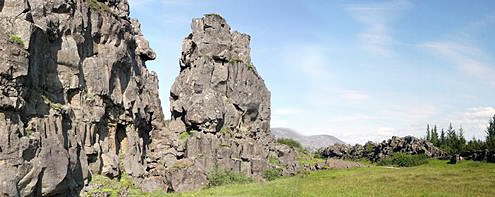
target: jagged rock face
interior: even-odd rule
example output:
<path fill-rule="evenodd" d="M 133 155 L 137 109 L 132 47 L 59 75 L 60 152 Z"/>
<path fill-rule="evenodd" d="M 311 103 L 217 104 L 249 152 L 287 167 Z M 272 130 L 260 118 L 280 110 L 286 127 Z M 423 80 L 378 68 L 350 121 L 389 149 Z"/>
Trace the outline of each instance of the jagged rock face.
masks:
<path fill-rule="evenodd" d="M 425 140 L 416 138 L 412 136 L 408 136 L 400 138 L 395 136 L 390 139 L 377 144 L 372 142 L 368 142 L 363 146 L 358 144 L 354 146 L 346 145 L 341 145 L 341 144 L 330 146 L 320 151 L 322 156 L 331 158 L 352 159 L 356 160 L 359 159 L 368 159 L 373 162 L 376 162 L 397 152 L 401 152 L 411 154 L 423 154 L 429 157 L 441 157 L 445 155 L 445 153 L 431 143 Z"/>
<path fill-rule="evenodd" d="M 209 133 L 217 133 L 223 128 L 235 129 L 237 134 L 261 139 L 265 139 L 269 129 L 270 113 L 270 94 L 263 81 L 256 71 L 251 62 L 249 43 L 250 39 L 248 35 L 235 32 L 230 32 L 230 28 L 224 19 L 217 15 L 208 15 L 201 19 L 194 19 L 192 25 L 192 33 L 184 40 L 182 57 L 180 61 L 181 71 L 171 89 L 171 103 L 172 119 L 182 119 L 188 129 L 200 130 Z"/>
<path fill-rule="evenodd" d="M 283 174 L 294 174 L 298 166 L 295 161 L 296 151 L 284 145 L 276 145 L 269 131 L 270 111 L 270 93 L 260 76 L 251 62 L 249 45 L 250 37 L 245 34 L 230 31 L 230 27 L 220 15 L 210 14 L 192 21 L 192 33 L 184 40 L 182 56 L 180 60 L 181 71 L 171 89 L 171 106 L 172 118 L 167 127 L 169 131 L 160 133 L 168 136 L 153 136 L 154 141 L 150 158 L 151 177 L 144 181 L 155 184 L 160 177 L 166 177 L 166 180 L 158 181 L 157 188 L 164 189 L 162 182 L 168 183 L 167 190 L 182 191 L 199 188 L 207 183 L 207 173 L 216 168 L 230 170 L 261 179 L 264 171 L 273 168 L 280 168 Z M 269 162 L 269 158 L 280 161 L 275 164 Z"/>
<path fill-rule="evenodd" d="M 0 5 L 0 87 L 2 93 L 0 100 L 0 188 L 0 196 L 76 195 L 90 178 L 91 174 L 102 174 L 112 177 L 117 177 L 124 172 L 136 177 L 143 177 L 146 173 L 146 158 L 152 134 L 159 131 L 163 124 L 163 116 L 158 97 L 157 76 L 146 69 L 144 62 L 155 58 L 154 52 L 150 49 L 139 28 L 139 23 L 129 18 L 127 0 L 1 0 Z"/>

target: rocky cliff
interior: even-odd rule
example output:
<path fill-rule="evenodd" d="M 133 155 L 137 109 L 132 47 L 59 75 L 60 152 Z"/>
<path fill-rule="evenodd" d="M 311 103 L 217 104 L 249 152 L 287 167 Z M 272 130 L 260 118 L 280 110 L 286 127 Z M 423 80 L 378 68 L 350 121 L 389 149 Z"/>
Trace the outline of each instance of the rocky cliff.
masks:
<path fill-rule="evenodd" d="M 129 10 L 127 0 L 0 0 L 0 88 L 2 92 L 0 99 L 0 186 L 0 196 L 31 196 L 76 195 L 91 178 L 91 174 L 102 174 L 116 179 L 124 172 L 134 177 L 142 177 L 146 174 L 147 156 L 152 133 L 159 131 L 163 124 L 163 117 L 158 97 L 157 76 L 146 69 L 144 62 L 153 59 L 155 55 L 141 33 L 139 23 L 129 18 Z"/>
<path fill-rule="evenodd" d="M 171 89 L 170 97 L 172 118 L 167 124 L 167 132 L 163 132 L 158 136 L 153 136 L 150 177 L 145 180 L 150 190 L 166 186 L 168 190 L 179 191 L 198 188 L 208 184 L 208 173 L 215 169 L 228 170 L 248 175 L 261 180 L 265 171 L 271 169 L 279 169 L 282 175 L 295 174 L 297 167 L 295 159 L 296 151 L 284 145 L 276 144 L 269 131 L 270 125 L 270 93 L 251 61 L 249 44 L 250 36 L 237 32 L 231 32 L 230 27 L 220 15 L 210 14 L 192 21 L 192 33 L 184 39 L 182 56 L 180 60 L 180 72 Z"/>
<path fill-rule="evenodd" d="M 286 146 L 276 144 L 269 133 L 270 109 L 270 93 L 251 62 L 248 35 L 230 31 L 229 25 L 219 15 L 207 15 L 203 18 L 193 20 L 192 33 L 185 39 L 180 63 L 181 71 L 171 91 L 172 120 L 164 121 L 158 97 L 157 76 L 146 68 L 145 61 L 155 59 L 155 54 L 141 33 L 139 23 L 129 18 L 128 0 L 0 0 L 0 88 L 2 92 L 0 101 L 0 196 L 72 196 L 93 187 L 91 180 L 93 176 L 99 174 L 112 178 L 118 178 L 125 174 L 133 179 L 133 184 L 146 190 L 184 191 L 201 187 L 208 183 L 208 173 L 215 169 L 230 170 L 260 179 L 267 169 L 278 169 L 282 175 L 294 174 L 297 168 L 294 150 Z"/>

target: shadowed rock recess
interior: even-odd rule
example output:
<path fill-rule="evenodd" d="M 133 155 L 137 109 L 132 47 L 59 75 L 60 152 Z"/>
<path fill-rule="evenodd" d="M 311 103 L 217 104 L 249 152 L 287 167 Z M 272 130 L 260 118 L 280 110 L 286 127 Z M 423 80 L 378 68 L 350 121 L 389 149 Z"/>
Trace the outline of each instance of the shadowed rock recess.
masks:
<path fill-rule="evenodd" d="M 180 74 L 171 91 L 172 120 L 164 121 L 158 93 L 158 81 L 156 75 L 145 68 L 145 61 L 154 59 L 155 55 L 140 31 L 140 23 L 129 18 L 129 6 L 126 0 L 0 0 L 0 157 L 0 196 L 77 196 L 91 181 L 92 176 L 99 174 L 112 178 L 119 178 L 125 173 L 131 177 L 135 185 L 149 191 L 160 189 L 167 191 L 181 191 L 195 189 L 207 184 L 207 173 L 216 168 L 231 170 L 261 179 L 264 170 L 278 167 L 284 175 L 294 174 L 297 167 L 294 150 L 282 145 L 277 145 L 269 134 L 270 106 L 270 94 L 251 62 L 249 55 L 249 36 L 231 31 L 224 19 L 217 15 L 208 15 L 201 19 L 193 20 L 193 33 L 185 39 Z M 270 163 L 268 159 L 280 161 Z"/>

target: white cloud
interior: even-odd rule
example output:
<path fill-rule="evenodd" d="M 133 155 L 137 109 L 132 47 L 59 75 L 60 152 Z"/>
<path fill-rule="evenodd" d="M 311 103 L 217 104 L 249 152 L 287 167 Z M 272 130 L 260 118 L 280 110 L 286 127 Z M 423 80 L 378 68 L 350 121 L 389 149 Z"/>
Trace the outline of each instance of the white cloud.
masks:
<path fill-rule="evenodd" d="M 453 123 L 464 128 L 468 135 L 465 136 L 475 136 L 479 138 L 484 138 L 484 133 L 488 125 L 489 121 L 495 114 L 495 108 L 491 107 L 474 107 L 468 109 L 459 116 L 452 120 Z"/>
<path fill-rule="evenodd" d="M 390 34 L 389 25 L 401 12 L 410 6 L 409 1 L 391 1 L 391 2 L 372 4 L 355 4 L 348 6 L 346 10 L 357 20 L 364 24 L 366 27 L 365 31 L 361 33 L 358 37 L 364 49 L 365 49 L 377 55 L 384 56 L 389 56 L 393 53 L 390 47 L 393 42 L 393 36 Z"/>
<path fill-rule="evenodd" d="M 392 128 L 385 127 L 381 127 L 377 129 L 376 134 L 378 134 L 380 136 L 388 136 L 386 137 L 394 135 L 394 131 L 396 131 Z"/>
<path fill-rule="evenodd" d="M 495 115 L 495 108 L 491 107 L 473 107 L 475 108 L 470 108 L 464 113 L 464 117 L 470 119 L 488 119 L 494 115 Z"/>
<path fill-rule="evenodd" d="M 354 102 L 361 102 L 366 100 L 370 97 L 368 95 L 363 92 L 354 90 L 346 90 L 341 92 L 341 97 L 345 99 L 346 100 Z"/>

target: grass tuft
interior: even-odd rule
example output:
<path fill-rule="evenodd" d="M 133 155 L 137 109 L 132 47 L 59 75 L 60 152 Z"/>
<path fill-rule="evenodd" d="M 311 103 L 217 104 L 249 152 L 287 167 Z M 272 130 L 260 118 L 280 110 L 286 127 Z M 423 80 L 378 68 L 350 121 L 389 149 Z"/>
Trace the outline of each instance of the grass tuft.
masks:
<path fill-rule="evenodd" d="M 276 168 L 272 168 L 274 169 L 267 169 L 263 172 L 263 176 L 266 180 L 271 181 L 278 179 L 281 177 L 282 169 Z"/>
<path fill-rule="evenodd" d="M 20 45 L 22 47 L 24 47 L 25 46 L 23 41 L 21 37 L 19 35 L 13 34 L 9 37 L 10 42 Z"/>
<path fill-rule="evenodd" d="M 208 175 L 209 184 L 207 185 L 210 187 L 220 186 L 223 185 L 242 184 L 249 183 L 253 182 L 253 179 L 243 174 L 238 173 L 234 172 L 231 170 L 223 170 L 216 168 L 215 167 Z"/>

